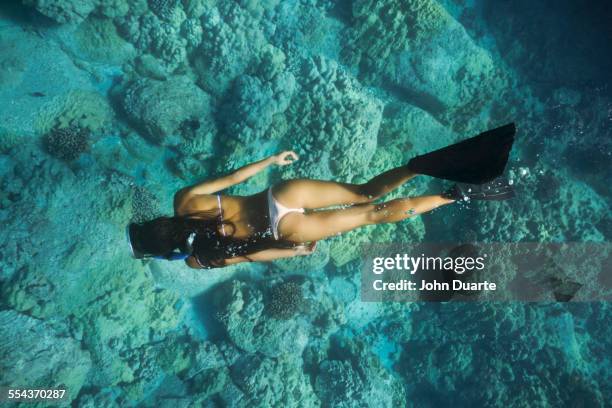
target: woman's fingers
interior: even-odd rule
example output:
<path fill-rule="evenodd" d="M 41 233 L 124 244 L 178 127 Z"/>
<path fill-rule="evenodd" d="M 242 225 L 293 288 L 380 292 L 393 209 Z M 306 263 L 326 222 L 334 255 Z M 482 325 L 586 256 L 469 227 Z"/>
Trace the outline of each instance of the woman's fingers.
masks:
<path fill-rule="evenodd" d="M 285 151 L 280 154 L 280 165 L 285 165 L 290 164 L 299 159 L 299 156 L 293 151 Z"/>
<path fill-rule="evenodd" d="M 295 247 L 295 248 L 298 253 L 298 254 L 305 255 L 309 255 L 315 252 L 317 244 L 317 241 L 313 241 L 307 244 L 301 244 Z"/>
<path fill-rule="evenodd" d="M 314 253 L 316 249 L 318 241 L 313 241 L 308 245 L 308 249 L 309 253 Z"/>
<path fill-rule="evenodd" d="M 286 151 L 288 152 L 284 152 L 284 158 L 286 163 L 290 163 L 296 160 L 298 160 L 298 158 L 297 154 L 293 151 Z"/>

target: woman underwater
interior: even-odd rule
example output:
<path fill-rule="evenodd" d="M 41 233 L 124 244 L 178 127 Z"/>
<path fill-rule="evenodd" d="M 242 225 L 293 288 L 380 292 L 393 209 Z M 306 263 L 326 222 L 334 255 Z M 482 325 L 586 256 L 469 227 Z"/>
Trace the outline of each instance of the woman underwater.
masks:
<path fill-rule="evenodd" d="M 305 179 L 284 180 L 254 195 L 246 196 L 221 195 L 220 191 L 246 180 L 273 164 L 283 166 L 298 160 L 296 153 L 287 151 L 243 167 L 228 175 L 180 189 L 174 196 L 174 215 L 128 226 L 127 233 L 133 256 L 137 258 L 153 257 L 167 260 L 183 259 L 191 268 L 206 268 L 221 267 L 242 262 L 270 261 L 275 259 L 312 254 L 315 250 L 317 241 L 367 225 L 396 222 L 418 215 L 462 199 L 501 200 L 514 196 L 511 186 L 497 178 L 503 173 L 514 140 L 515 124 L 509 124 L 444 148 L 411 159 L 408 164 L 387 171 L 362 184 Z M 374 202 L 418 175 L 426 175 L 459 182 L 443 194 L 396 199 L 380 203 Z M 332 206 L 345 206 L 340 208 L 325 209 Z"/>

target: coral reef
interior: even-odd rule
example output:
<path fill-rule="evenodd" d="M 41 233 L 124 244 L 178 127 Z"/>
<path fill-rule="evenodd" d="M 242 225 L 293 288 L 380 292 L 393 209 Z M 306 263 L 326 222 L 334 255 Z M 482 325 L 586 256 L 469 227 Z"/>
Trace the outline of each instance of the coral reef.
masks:
<path fill-rule="evenodd" d="M 210 97 L 200 89 L 188 78 L 184 76 L 177 76 L 165 81 L 161 81 L 150 79 L 139 79 L 130 84 L 124 92 L 122 100 L 122 106 L 126 114 L 133 124 L 144 131 L 147 136 L 159 143 L 169 142 L 170 136 L 176 136 L 183 126 L 198 127 L 204 122 L 210 122 Z"/>
<path fill-rule="evenodd" d="M 396 164 L 398 165 L 417 155 L 425 153 L 439 147 L 443 147 L 456 142 L 460 140 L 453 132 L 443 125 L 427 112 L 417 107 L 403 103 L 394 103 L 386 105 L 378 136 L 380 144 L 385 148 L 396 147 L 402 154 Z M 410 134 L 410 138 L 405 137 Z"/>
<path fill-rule="evenodd" d="M 344 56 L 355 64 L 365 64 L 370 70 L 373 66 L 384 70 L 384 65 L 393 54 L 403 51 L 409 48 L 411 42 L 421 40 L 427 37 L 427 32 L 431 32 L 444 25 L 450 17 L 440 5 L 434 1 L 426 0 L 386 1 L 378 2 L 367 0 L 357 0 L 351 10 L 352 23 L 348 33 L 350 40 L 343 52 Z"/>
<path fill-rule="evenodd" d="M 303 61 L 301 76 L 298 78 L 300 98 L 290 105 L 287 111 L 288 125 L 286 136 L 302 159 L 296 165 L 282 170 L 286 178 L 297 177 L 306 177 L 322 179 L 336 179 L 342 181 L 350 181 L 357 172 L 367 167 L 377 147 L 377 135 L 382 117 L 382 103 L 377 99 L 363 90 L 357 81 L 348 74 L 334 61 L 319 56 Z"/>
<path fill-rule="evenodd" d="M 142 52 L 152 54 L 160 61 L 167 72 L 171 73 L 184 65 L 186 61 L 188 40 L 181 35 L 181 26 L 187 17 L 180 7 L 161 7 L 158 12 L 162 17 L 151 12 L 140 15 L 131 14 L 120 20 L 119 31 L 126 39 Z M 157 2 L 161 3 L 173 3 L 171 2 Z"/>
<path fill-rule="evenodd" d="M 24 4 L 35 7 L 39 12 L 59 23 L 75 22 L 79 22 L 86 18 L 96 7 L 96 1 L 80 0 L 23 0 Z"/>
<path fill-rule="evenodd" d="M 466 129 L 469 122 L 495 97 L 499 98 L 508 86 L 508 79 L 494 61 L 489 52 L 474 43 L 460 24 L 435 0 L 378 1 L 357 1 L 352 10 L 353 23 L 347 33 L 348 41 L 342 53 L 350 64 L 358 65 L 364 81 L 388 88 L 405 100 L 428 111 L 445 122 L 460 130 Z"/>
<path fill-rule="evenodd" d="M 58 128 L 54 129 L 45 136 L 44 143 L 48 153 L 59 159 L 69 161 L 76 159 L 89 148 L 89 132 L 85 129 L 75 126 L 71 126 L 66 128 Z"/>
<path fill-rule="evenodd" d="M 217 318 L 223 326 L 232 342 L 241 349 L 247 352 L 259 352 L 273 357 L 304 348 L 308 336 L 308 328 L 303 319 L 281 320 L 269 317 L 263 313 L 265 305 L 262 291 L 237 280 L 226 282 L 214 295 L 216 300 Z"/>
<path fill-rule="evenodd" d="M 376 355 L 369 353 L 367 345 L 360 341 L 347 338 L 333 337 L 328 352 L 328 358 L 320 362 L 315 382 L 315 391 L 325 406 L 335 407 L 364 406 L 398 407 L 406 406 L 406 397 L 403 384 L 382 366 L 379 359 Z"/>
<path fill-rule="evenodd" d="M 255 76 L 246 75 L 240 76 L 234 81 L 228 97 L 228 101 L 221 111 L 221 116 L 225 126 L 225 134 L 240 145 L 259 145 L 262 139 L 272 136 L 267 132 L 275 116 L 283 113 L 287 108 L 295 89 L 295 78 L 292 73 L 285 71 L 285 55 L 279 50 L 269 45 L 262 53 L 263 55 Z"/>
<path fill-rule="evenodd" d="M 179 0 L 148 0 L 149 9 L 159 17 L 165 20 L 172 20 L 172 17 L 180 2 Z"/>
<path fill-rule="evenodd" d="M 573 315 L 559 305 L 544 306 L 522 305 L 504 306 L 489 304 L 472 307 L 470 312 L 459 315 L 455 312 L 457 305 L 448 305 L 446 313 L 435 313 L 425 307 L 414 314 L 430 323 L 412 332 L 411 339 L 403 345 L 399 368 L 409 383 L 416 385 L 416 398 L 425 404 L 451 400 L 460 405 L 467 403 L 494 405 L 524 401 L 565 405 L 577 397 L 588 405 L 597 406 L 602 404 L 603 393 L 599 385 L 588 380 L 587 367 L 572 364 L 572 352 L 586 357 L 592 350 L 573 329 Z M 468 319 L 478 314 L 479 324 L 477 331 L 466 330 Z M 536 376 L 533 388 L 515 386 L 529 376 Z M 471 387 L 466 384 L 479 378 L 487 379 L 488 387 Z M 527 334 L 521 342 L 514 341 L 509 333 L 519 329 Z M 566 385 L 559 388 L 550 385 L 560 380 Z M 523 367 L 518 373 L 511 368 L 517 366 Z M 589 309 L 583 305 L 574 309 Z M 458 393 L 451 391 L 459 389 L 464 392 Z M 422 358 L 426 355 L 436 358 Z M 427 377 L 421 373 L 431 373 Z M 551 371 L 553 365 L 558 368 Z"/>
<path fill-rule="evenodd" d="M 193 57 L 193 67 L 199 78 L 199 82 L 204 89 L 214 95 L 221 95 L 227 90 L 232 80 L 241 74 L 257 57 L 260 51 L 267 43 L 262 29 L 257 18 L 253 18 L 254 14 L 245 9 L 237 2 L 220 2 L 217 7 L 206 10 L 201 18 L 202 26 L 202 40 Z M 274 7 L 275 1 L 269 1 L 260 3 L 252 2 L 244 2 L 256 10 L 262 10 Z"/>
<path fill-rule="evenodd" d="M 299 310 L 303 302 L 303 296 L 301 287 L 296 282 L 285 282 L 271 287 L 268 297 L 269 299 L 266 305 L 266 312 L 273 317 L 286 320 L 294 316 Z"/>
<path fill-rule="evenodd" d="M 321 405 L 315 395 L 309 380 L 300 368 L 300 360 L 289 356 L 277 359 L 266 358 L 256 355 L 244 355 L 232 367 L 231 373 L 232 379 L 237 386 L 245 392 L 245 406 L 288 406 L 317 407 Z M 284 381 L 277 381 L 281 377 Z"/>
<path fill-rule="evenodd" d="M 518 267 L 526 264 L 535 276 L 551 266 L 582 285 L 574 300 L 591 300 L 612 293 L 608 270 L 612 224 L 610 217 L 610 59 L 608 35 L 609 7 L 597 1 L 577 11 L 563 2 L 552 8 L 522 0 L 506 4 L 476 0 L 287 0 L 27 0 L 0 4 L 0 336 L 0 386 L 67 387 L 67 404 L 81 407 L 132 406 L 183 407 L 526 406 L 605 406 L 611 392 L 610 307 L 604 302 L 523 304 L 508 302 L 361 302 L 361 243 L 506 242 L 566 243 L 572 247 L 544 265 L 531 265 L 527 249 L 509 262 L 490 260 L 490 271 L 500 286 L 519 282 Z M 172 195 L 179 189 L 289 148 L 299 153 L 298 163 L 261 173 L 221 194 L 255 194 L 284 178 L 312 178 L 359 184 L 418 155 L 513 120 L 519 129 L 507 172 L 517 191 L 516 200 L 447 206 L 397 224 L 373 225 L 320 241 L 315 254 L 263 263 L 242 263 L 219 270 L 188 269 L 183 262 L 131 259 L 125 239 L 125 225 L 172 213 Z M 420 175 L 381 200 L 439 193 L 446 183 Z"/>
<path fill-rule="evenodd" d="M 478 239 L 502 242 L 517 238 L 524 241 L 545 242 L 583 241 L 590 242 L 601 242 L 606 239 L 602 223 L 609 211 L 609 205 L 587 184 L 577 181 L 569 182 L 569 177 L 565 171 L 544 171 L 539 165 L 530 172 L 516 175 L 516 185 L 523 191 L 533 189 L 538 200 L 513 201 L 490 206 L 474 230 L 478 231 Z M 519 218 L 507 216 L 514 213 L 531 214 L 531 217 Z"/>
<path fill-rule="evenodd" d="M 0 311 L 0 327 L 3 341 L 0 345 L 0 386 L 14 386 L 14 384 L 27 384 L 31 387 L 52 388 L 65 388 L 69 394 L 68 399 L 74 399 L 78 394 L 85 381 L 92 364 L 89 353 L 81 349 L 79 342 L 66 333 L 67 328 L 55 327 L 45 322 L 11 310 Z"/>
<path fill-rule="evenodd" d="M 84 112 L 88 117 L 96 112 L 113 112 L 108 107 L 108 100 L 100 95 L 90 73 L 78 67 L 59 42 L 51 41 L 40 36 L 33 30 L 26 30 L 15 24 L 3 25 L 0 43 L 0 83 L 0 97 L 3 102 L 3 113 L 0 117 L 0 128 L 11 134 L 20 136 L 24 143 L 30 143 L 37 137 L 47 132 L 57 125 L 56 120 L 64 112 L 77 112 L 76 107 L 82 104 L 85 108 Z M 80 96 L 93 96 L 84 98 L 90 102 L 79 102 Z M 96 98 L 95 109 L 90 109 L 94 104 L 90 103 Z M 98 98 L 93 97 L 94 92 L 98 94 Z M 70 116 L 74 119 L 78 115 Z"/>
<path fill-rule="evenodd" d="M 116 26 L 111 19 L 101 18 L 94 18 L 93 16 L 88 18 L 82 23 L 78 27 L 73 34 L 75 38 L 75 43 L 74 52 L 82 58 L 92 62 L 103 62 L 111 64 L 120 64 L 125 61 L 129 61 L 134 57 L 135 51 L 133 46 L 120 37 Z"/>
<path fill-rule="evenodd" d="M 80 90 L 74 90 L 61 97 L 56 98 L 51 102 L 45 105 L 37 117 L 37 130 L 41 132 L 46 132 L 54 127 L 67 128 L 76 126 L 87 130 L 94 133 L 106 130 L 109 126 L 113 119 L 113 113 L 107 99 L 97 92 Z"/>

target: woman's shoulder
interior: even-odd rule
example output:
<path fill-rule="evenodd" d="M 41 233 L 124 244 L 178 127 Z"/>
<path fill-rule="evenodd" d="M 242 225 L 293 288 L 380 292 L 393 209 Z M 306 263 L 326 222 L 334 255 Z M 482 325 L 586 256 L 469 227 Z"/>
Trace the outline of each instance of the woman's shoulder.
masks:
<path fill-rule="evenodd" d="M 196 212 L 207 211 L 217 207 L 217 194 L 193 194 L 188 191 L 182 191 L 186 189 L 181 189 L 174 195 L 173 206 L 175 215 L 185 215 Z"/>

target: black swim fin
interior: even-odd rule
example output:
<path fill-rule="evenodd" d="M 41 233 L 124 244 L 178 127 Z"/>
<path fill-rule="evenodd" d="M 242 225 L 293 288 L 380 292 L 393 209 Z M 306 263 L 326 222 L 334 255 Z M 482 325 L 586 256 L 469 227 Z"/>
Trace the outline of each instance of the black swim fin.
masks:
<path fill-rule="evenodd" d="M 464 183 L 479 184 L 488 182 L 500 176 L 504 171 L 513 142 L 516 129 L 515 124 L 511 123 L 501 127 L 484 132 L 476 136 L 438 150 L 415 157 L 408 162 L 407 166 L 413 173 L 427 175 L 442 179 Z"/>
<path fill-rule="evenodd" d="M 444 197 L 453 199 L 458 201 L 481 200 L 506 200 L 515 196 L 514 190 L 511 183 L 504 178 L 500 177 L 489 182 L 481 184 L 468 184 L 462 183 L 453 185 L 450 189 L 442 194 Z"/>

